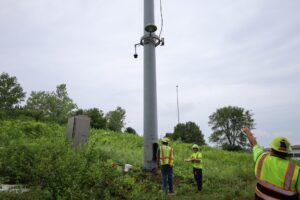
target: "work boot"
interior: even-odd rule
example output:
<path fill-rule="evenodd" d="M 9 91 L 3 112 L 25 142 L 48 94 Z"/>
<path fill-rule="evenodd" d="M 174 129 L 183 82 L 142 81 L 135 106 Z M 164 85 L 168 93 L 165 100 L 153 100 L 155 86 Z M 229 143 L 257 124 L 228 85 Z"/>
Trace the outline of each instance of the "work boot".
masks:
<path fill-rule="evenodd" d="M 171 196 L 177 195 L 176 194 L 176 192 L 172 191 L 171 191 L 167 194 Z"/>

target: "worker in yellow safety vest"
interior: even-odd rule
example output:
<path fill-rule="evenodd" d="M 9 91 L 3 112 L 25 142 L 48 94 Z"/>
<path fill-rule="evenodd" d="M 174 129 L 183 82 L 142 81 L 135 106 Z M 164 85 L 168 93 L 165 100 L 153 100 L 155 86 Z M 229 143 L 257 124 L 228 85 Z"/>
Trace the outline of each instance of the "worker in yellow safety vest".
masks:
<path fill-rule="evenodd" d="M 288 158 L 288 154 L 291 150 L 291 146 L 287 139 L 283 137 L 277 137 L 272 140 L 271 145 L 271 153 L 265 153 L 263 149 L 258 145 L 256 139 L 248 128 L 243 129 L 247 137 L 253 148 L 253 153 L 255 165 L 255 173 L 257 181 L 257 185 L 256 189 L 255 198 L 257 200 L 296 200 L 300 199 L 299 193 L 300 189 L 299 170 L 299 166 L 290 162 L 287 158 Z"/>
<path fill-rule="evenodd" d="M 202 154 L 198 145 L 196 144 L 195 143 L 192 147 L 193 152 L 190 158 L 191 159 L 186 159 L 185 162 L 191 162 L 192 164 L 194 177 L 197 184 L 198 191 L 200 192 L 202 189 L 202 170 L 203 166 L 202 161 Z"/>
<path fill-rule="evenodd" d="M 173 159 L 174 161 L 173 152 L 173 148 L 169 146 L 169 139 L 165 137 L 165 138 L 162 139 L 162 144 L 159 149 L 158 152 L 158 157 L 157 161 L 158 168 L 161 168 L 162 179 L 163 189 L 165 193 L 169 192 L 169 194 L 174 194 L 173 187 L 173 170 L 172 172 L 173 164 Z"/>

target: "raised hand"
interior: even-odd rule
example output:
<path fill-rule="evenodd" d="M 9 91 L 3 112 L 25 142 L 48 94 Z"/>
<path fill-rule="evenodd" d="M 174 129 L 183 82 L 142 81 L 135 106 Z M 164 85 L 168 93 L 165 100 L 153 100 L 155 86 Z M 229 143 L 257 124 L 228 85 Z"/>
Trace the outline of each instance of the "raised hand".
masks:
<path fill-rule="evenodd" d="M 257 144 L 256 138 L 253 136 L 253 134 L 248 127 L 244 127 L 246 128 L 243 128 L 243 131 L 246 135 L 251 145 L 253 146 Z"/>

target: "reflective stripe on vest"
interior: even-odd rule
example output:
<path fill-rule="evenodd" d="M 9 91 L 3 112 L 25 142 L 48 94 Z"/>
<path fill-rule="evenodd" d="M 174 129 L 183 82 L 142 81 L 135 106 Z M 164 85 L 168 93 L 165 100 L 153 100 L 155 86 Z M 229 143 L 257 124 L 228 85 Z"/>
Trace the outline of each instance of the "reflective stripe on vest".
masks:
<path fill-rule="evenodd" d="M 264 162 L 266 158 L 269 154 L 264 154 L 260 159 L 257 167 L 256 176 L 257 182 L 269 189 L 287 196 L 292 196 L 298 193 L 290 191 L 289 191 L 291 188 L 292 179 L 295 171 L 296 166 L 293 164 L 289 163 L 289 164 L 286 171 L 284 183 L 284 187 L 280 188 L 282 187 L 273 184 L 265 180 L 261 179 L 261 174 Z M 259 191 L 258 188 L 257 191 Z M 258 192 L 257 195 L 259 195 Z M 272 199 L 274 199 L 273 197 Z"/>
<path fill-rule="evenodd" d="M 264 154 L 263 155 L 260 159 L 257 167 L 257 171 L 256 176 L 259 177 L 261 176 L 261 174 L 263 163 L 268 154 L 266 153 Z"/>
<path fill-rule="evenodd" d="M 160 150 L 161 154 L 160 158 L 162 162 L 162 165 L 165 165 L 166 164 L 165 160 L 168 159 L 168 163 L 167 164 L 171 165 L 171 162 L 173 158 L 172 157 L 172 148 L 167 146 L 162 145 Z M 169 156 L 167 157 L 165 157 L 164 149 L 166 148 L 170 148 L 168 149 L 169 151 Z"/>
<path fill-rule="evenodd" d="M 291 186 L 292 180 L 296 167 L 296 165 L 294 164 L 289 163 L 288 167 L 287 168 L 284 182 L 284 186 L 285 190 L 291 190 Z"/>
<path fill-rule="evenodd" d="M 281 199 L 274 198 L 267 195 L 261 192 L 256 188 L 256 195 L 261 198 L 265 200 L 279 200 Z"/>
<path fill-rule="evenodd" d="M 292 196 L 298 193 L 290 191 L 289 191 L 282 189 L 275 185 L 264 180 L 257 178 L 257 182 L 264 186 L 265 187 L 269 189 L 282 194 L 288 196 Z"/>

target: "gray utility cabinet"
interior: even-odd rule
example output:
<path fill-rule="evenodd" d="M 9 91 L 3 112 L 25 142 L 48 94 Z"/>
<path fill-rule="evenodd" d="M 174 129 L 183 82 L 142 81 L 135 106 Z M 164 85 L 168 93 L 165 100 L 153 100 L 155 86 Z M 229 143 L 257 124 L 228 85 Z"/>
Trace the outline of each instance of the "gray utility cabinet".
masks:
<path fill-rule="evenodd" d="M 88 116 L 82 115 L 78 115 L 80 116 L 76 116 L 69 118 L 68 122 L 67 135 L 67 140 L 69 141 L 73 141 L 75 147 L 76 146 L 81 145 L 86 143 L 88 139 L 90 127 L 90 119 Z"/>

